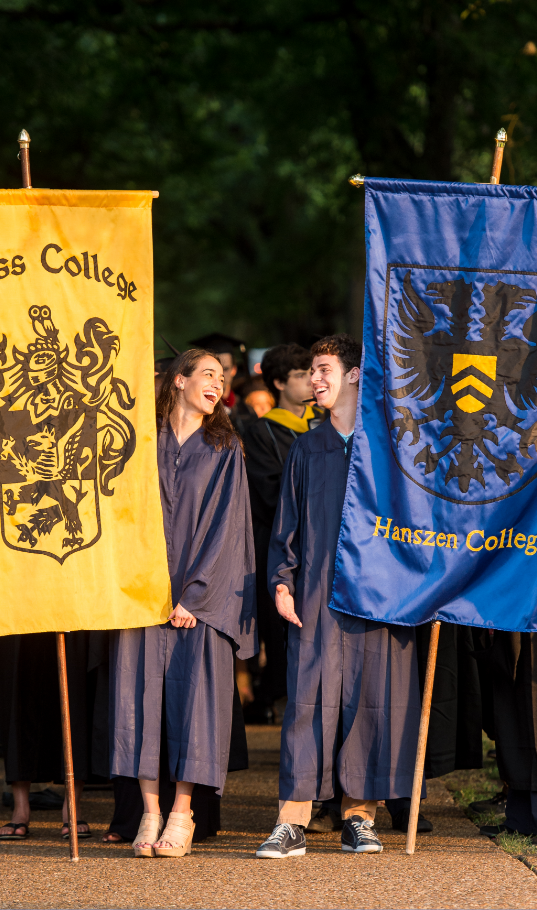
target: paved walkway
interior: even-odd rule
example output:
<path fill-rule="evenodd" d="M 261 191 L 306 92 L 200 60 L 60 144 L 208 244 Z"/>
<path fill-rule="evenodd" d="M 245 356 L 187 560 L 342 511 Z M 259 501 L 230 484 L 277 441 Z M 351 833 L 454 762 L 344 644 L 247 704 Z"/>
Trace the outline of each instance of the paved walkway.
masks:
<path fill-rule="evenodd" d="M 434 822 L 434 834 L 419 837 L 416 854 L 411 858 L 404 853 L 404 835 L 392 833 L 387 812 L 379 809 L 377 827 L 384 845 L 383 854 L 360 857 L 341 853 L 338 836 L 309 835 L 307 857 L 278 861 L 256 860 L 253 852 L 273 826 L 276 815 L 279 731 L 269 727 L 249 728 L 251 770 L 230 774 L 222 807 L 223 834 L 193 848 L 192 856 L 175 860 L 134 860 L 129 846 L 104 847 L 98 837 L 81 843 L 81 858 L 78 864 L 69 863 L 66 843 L 58 840 L 59 812 L 34 813 L 31 840 L 19 844 L 0 842 L 0 908 L 157 908 L 298 908 L 405 908 L 537 908 L 537 875 L 487 841 L 456 807 L 441 781 L 432 784 L 425 814 Z M 110 794 L 100 792 L 84 800 L 82 814 L 98 835 L 106 830 L 112 804 Z"/>

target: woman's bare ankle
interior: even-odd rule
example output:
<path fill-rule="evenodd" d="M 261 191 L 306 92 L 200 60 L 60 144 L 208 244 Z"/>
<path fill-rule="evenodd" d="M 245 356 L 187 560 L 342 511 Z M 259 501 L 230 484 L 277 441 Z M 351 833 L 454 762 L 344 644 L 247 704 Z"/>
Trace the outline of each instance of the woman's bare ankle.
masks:
<path fill-rule="evenodd" d="M 28 805 L 27 811 L 26 809 L 18 807 L 15 807 L 12 814 L 11 821 L 12 823 L 21 824 L 28 824 L 30 820 L 30 809 Z"/>

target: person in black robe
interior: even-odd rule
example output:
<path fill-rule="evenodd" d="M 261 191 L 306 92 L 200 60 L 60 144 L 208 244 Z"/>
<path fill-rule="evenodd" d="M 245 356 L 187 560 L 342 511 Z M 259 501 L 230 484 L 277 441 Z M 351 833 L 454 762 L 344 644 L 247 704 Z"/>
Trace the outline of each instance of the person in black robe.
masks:
<path fill-rule="evenodd" d="M 296 438 L 319 424 L 323 418 L 323 412 L 307 403 L 312 394 L 310 375 L 311 353 L 295 343 L 279 345 L 268 350 L 260 363 L 264 382 L 277 403 L 275 407 L 245 430 L 244 443 L 252 512 L 256 565 L 256 582 L 259 637 L 265 646 L 266 665 L 262 672 L 256 702 L 248 710 L 248 717 L 265 719 L 273 716 L 275 702 L 286 695 L 286 664 L 284 634 L 284 623 L 277 611 L 267 585 L 267 561 L 270 536 L 278 502 L 282 472 L 290 447 Z"/>
<path fill-rule="evenodd" d="M 26 634 L 0 637 L 0 749 L 4 758 L 6 782 L 12 785 L 14 804 L 11 823 L 0 827 L 0 840 L 22 839 L 28 836 L 30 815 L 30 783 L 62 782 L 64 774 L 58 671 L 55 633 Z M 106 633 L 78 631 L 66 634 L 65 639 L 76 801 L 78 809 L 84 783 L 96 774 L 102 781 L 108 778 L 107 734 L 105 723 L 108 696 L 107 663 L 102 654 L 107 651 Z M 79 818 L 77 813 L 79 837 L 90 837 L 89 825 Z M 66 800 L 63 807 L 64 824 L 61 830 L 63 837 L 68 835 Z"/>
<path fill-rule="evenodd" d="M 377 801 L 411 795 L 420 716 L 420 697 L 414 628 L 370 621 L 329 609 L 334 565 L 351 452 L 356 410 L 361 346 L 347 335 L 335 335 L 313 345 L 312 383 L 318 404 L 330 410 L 330 419 L 294 441 L 286 462 L 269 552 L 269 584 L 280 614 L 289 621 L 287 682 L 288 700 L 283 722 L 280 767 L 280 810 L 276 828 L 255 854 L 262 859 L 304 854 L 306 848 L 304 830 L 311 818 L 312 801 L 332 798 L 336 776 L 342 786 L 342 849 L 346 852 L 380 852 L 383 848 L 373 828 Z"/>
<path fill-rule="evenodd" d="M 233 709 L 235 652 L 244 659 L 257 652 L 255 613 L 255 565 L 246 473 L 241 445 L 221 405 L 224 378 L 219 361 L 206 351 L 188 351 L 178 357 L 166 375 L 157 406 L 161 424 L 158 440 L 158 466 L 173 607 L 167 624 L 147 628 L 123 630 L 116 641 L 112 670 L 112 717 L 111 774 L 139 778 L 144 802 L 144 815 L 133 847 L 136 856 L 181 856 L 190 851 L 192 839 L 191 798 L 195 783 L 222 793 L 228 768 Z M 159 804 L 159 764 L 162 744 L 161 725 L 165 722 L 169 778 L 175 782 L 176 797 L 164 831 Z"/>
<path fill-rule="evenodd" d="M 460 769 L 477 769 L 483 767 L 482 738 L 482 697 L 479 668 L 474 656 L 474 637 L 472 628 L 448 623 L 441 623 L 431 707 L 425 762 L 425 779 L 439 777 Z M 428 654 L 431 625 L 427 623 L 416 627 L 416 640 L 421 694 L 423 691 Z M 407 833 L 410 811 L 410 797 L 397 799 L 386 799 L 385 804 L 392 818 L 392 827 Z M 432 823 L 420 815 L 418 833 L 430 832 L 433 828 Z"/>
<path fill-rule="evenodd" d="M 473 631 L 470 627 L 446 623 L 441 624 L 432 700 L 426 757 L 425 772 L 427 778 L 436 778 L 457 770 L 483 768 L 482 736 L 482 704 L 479 668 L 474 656 L 475 650 Z M 420 677 L 420 687 L 423 691 L 431 628 L 428 623 L 416 628 Z"/>
<path fill-rule="evenodd" d="M 505 831 L 514 832 L 534 838 L 537 844 L 537 640 L 535 633 L 495 631 L 490 646 L 478 657 L 489 666 L 493 682 L 494 723 L 495 728 L 497 761 L 500 778 L 508 785 L 504 824 L 483 826 L 480 831 L 491 838 Z"/>

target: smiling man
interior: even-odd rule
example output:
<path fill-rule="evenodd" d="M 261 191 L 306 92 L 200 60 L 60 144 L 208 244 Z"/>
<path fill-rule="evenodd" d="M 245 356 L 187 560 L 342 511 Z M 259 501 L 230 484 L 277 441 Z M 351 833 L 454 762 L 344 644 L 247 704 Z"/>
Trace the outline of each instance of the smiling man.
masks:
<path fill-rule="evenodd" d="M 338 780 L 343 792 L 341 811 L 344 822 L 341 839 L 343 852 L 382 852 L 382 846 L 373 826 L 378 799 L 407 797 L 411 792 L 420 714 L 420 702 L 414 628 L 376 623 L 329 609 L 338 537 L 351 454 L 357 403 L 361 346 L 349 336 L 341 334 L 325 338 L 314 344 L 311 379 L 317 403 L 331 412 L 329 420 L 295 440 L 286 462 L 269 551 L 269 584 L 280 615 L 289 621 L 287 686 L 289 698 L 283 722 L 280 767 L 280 810 L 276 828 L 255 854 L 261 858 L 282 858 L 306 853 L 305 830 L 310 820 L 313 800 L 331 800 Z"/>

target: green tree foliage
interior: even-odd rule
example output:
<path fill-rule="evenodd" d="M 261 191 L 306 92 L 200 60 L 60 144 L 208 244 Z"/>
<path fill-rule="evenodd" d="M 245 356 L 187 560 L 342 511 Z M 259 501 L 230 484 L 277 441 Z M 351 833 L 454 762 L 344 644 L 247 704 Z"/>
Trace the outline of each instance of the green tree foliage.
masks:
<path fill-rule="evenodd" d="M 254 344 L 263 345 L 348 328 L 357 330 L 363 277 L 363 194 L 346 184 L 351 173 L 449 180 L 487 181 L 495 133 L 502 124 L 513 133 L 503 175 L 504 182 L 533 183 L 537 178 L 537 7 L 529 0 L 376 0 L 206 0 L 54 0 L 0 0 L 0 88 L 3 104 L 0 164 L 4 186 L 19 185 L 15 138 L 23 126 L 31 132 L 33 183 L 53 187 L 160 189 L 154 208 L 157 328 L 179 346 L 198 333 L 215 328 L 239 334 Z"/>

